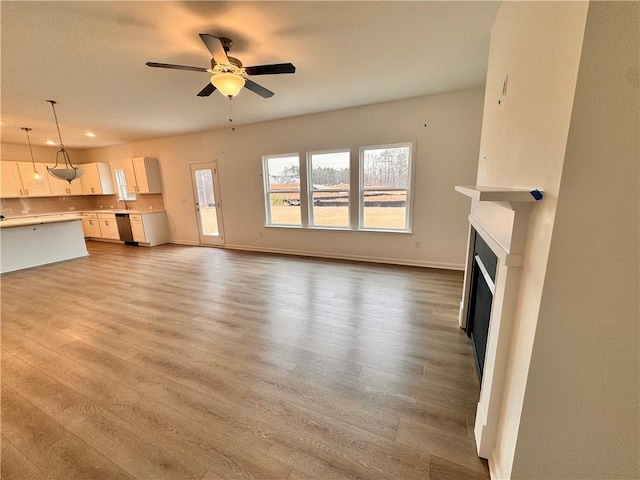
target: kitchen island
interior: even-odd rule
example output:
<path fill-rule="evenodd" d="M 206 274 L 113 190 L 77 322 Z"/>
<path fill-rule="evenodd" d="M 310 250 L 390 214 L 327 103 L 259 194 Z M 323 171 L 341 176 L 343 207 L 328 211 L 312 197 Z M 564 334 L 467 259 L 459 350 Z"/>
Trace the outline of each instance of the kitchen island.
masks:
<path fill-rule="evenodd" d="M 0 222 L 0 274 L 47 264 L 87 256 L 88 254 L 82 228 L 81 217 L 76 215 L 49 215 L 7 219 Z"/>

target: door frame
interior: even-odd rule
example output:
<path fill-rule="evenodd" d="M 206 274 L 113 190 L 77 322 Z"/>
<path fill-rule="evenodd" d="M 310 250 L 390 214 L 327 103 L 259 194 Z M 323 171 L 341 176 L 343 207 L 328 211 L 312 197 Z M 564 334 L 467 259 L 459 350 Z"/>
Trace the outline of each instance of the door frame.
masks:
<path fill-rule="evenodd" d="M 192 189 L 194 197 L 195 210 L 194 210 L 196 218 L 200 245 L 208 246 L 225 247 L 224 227 L 222 207 L 216 160 L 210 162 L 194 163 L 190 164 L 190 170 Z M 213 185 L 215 200 L 215 204 L 219 236 L 203 235 L 201 220 L 197 186 L 195 182 L 195 170 L 205 170 L 209 168 L 212 172 Z"/>

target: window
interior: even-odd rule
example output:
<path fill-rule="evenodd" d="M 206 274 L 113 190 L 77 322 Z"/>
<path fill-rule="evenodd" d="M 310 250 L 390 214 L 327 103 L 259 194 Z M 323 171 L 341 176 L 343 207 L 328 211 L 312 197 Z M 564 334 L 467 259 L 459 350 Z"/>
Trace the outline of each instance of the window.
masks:
<path fill-rule="evenodd" d="M 359 161 L 351 163 L 351 149 L 330 150 L 307 152 L 305 161 L 301 162 L 299 153 L 263 156 L 263 166 L 266 220 L 267 226 L 294 226 L 306 228 L 323 228 L 376 231 L 410 232 L 411 221 L 413 142 L 363 147 L 359 148 Z"/>
<path fill-rule="evenodd" d="M 114 169 L 114 175 L 116 180 L 118 200 L 136 200 L 136 195 L 127 191 L 126 180 L 125 174 L 123 169 Z"/>
<path fill-rule="evenodd" d="M 349 220 L 350 150 L 345 151 L 323 152 L 308 153 L 308 170 L 310 174 L 310 194 L 309 201 L 311 207 L 310 225 L 325 227 L 349 227 Z"/>
<path fill-rule="evenodd" d="M 263 156 L 263 168 L 264 172 L 266 216 L 268 225 L 286 225 L 301 226 L 300 183 L 300 171 L 299 156 L 295 154 Z"/>
<path fill-rule="evenodd" d="M 408 204 L 411 174 L 411 144 L 398 144 L 384 146 L 366 147 L 360 148 L 360 228 L 364 229 L 409 230 L 409 211 Z"/>

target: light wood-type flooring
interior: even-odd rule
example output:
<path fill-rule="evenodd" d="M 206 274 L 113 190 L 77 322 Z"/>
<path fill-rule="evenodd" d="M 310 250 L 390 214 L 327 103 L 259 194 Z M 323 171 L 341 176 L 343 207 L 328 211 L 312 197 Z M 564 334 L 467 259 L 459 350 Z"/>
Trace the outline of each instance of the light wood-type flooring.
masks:
<path fill-rule="evenodd" d="M 486 462 L 476 457 L 472 431 L 478 392 L 469 340 L 456 324 L 463 273 L 457 272 L 236 252 L 221 249 L 170 245 L 146 248 L 89 241 L 89 257 L 2 275 L 1 463 L 2 479 L 246 479 L 488 479 Z"/>

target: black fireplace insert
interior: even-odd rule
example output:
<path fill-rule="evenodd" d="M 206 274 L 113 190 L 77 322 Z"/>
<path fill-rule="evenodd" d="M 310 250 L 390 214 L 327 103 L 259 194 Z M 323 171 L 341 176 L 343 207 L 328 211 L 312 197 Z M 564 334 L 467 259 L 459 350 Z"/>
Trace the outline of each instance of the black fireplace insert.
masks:
<path fill-rule="evenodd" d="M 486 346 L 488 337 L 490 318 L 494 292 L 497 263 L 497 257 L 480 235 L 476 231 L 474 242 L 470 289 L 468 302 L 467 333 L 471 339 L 474 351 L 478 373 L 481 383 L 485 359 Z"/>

